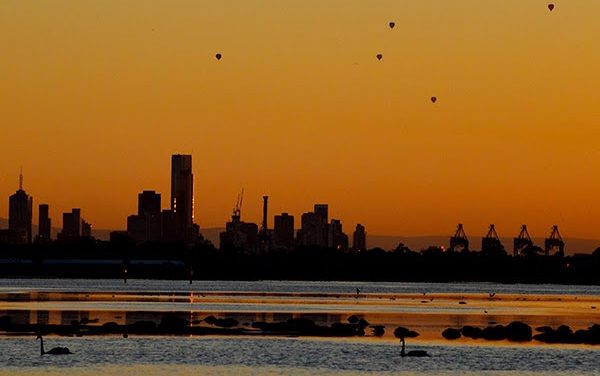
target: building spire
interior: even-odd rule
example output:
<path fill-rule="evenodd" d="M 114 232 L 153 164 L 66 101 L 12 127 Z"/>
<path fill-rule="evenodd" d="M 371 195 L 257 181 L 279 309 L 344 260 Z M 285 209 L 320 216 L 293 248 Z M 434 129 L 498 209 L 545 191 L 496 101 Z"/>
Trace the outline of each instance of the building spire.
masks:
<path fill-rule="evenodd" d="M 23 190 L 23 180 L 22 167 L 20 168 L 19 181 L 19 190 Z"/>

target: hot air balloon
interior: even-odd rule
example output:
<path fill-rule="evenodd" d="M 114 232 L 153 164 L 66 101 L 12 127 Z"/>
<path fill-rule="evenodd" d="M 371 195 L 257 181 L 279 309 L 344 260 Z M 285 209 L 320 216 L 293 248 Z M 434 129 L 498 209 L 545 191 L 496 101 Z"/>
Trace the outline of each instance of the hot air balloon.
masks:
<path fill-rule="evenodd" d="M 217 60 L 220 60 L 222 58 L 222 54 L 221 53 L 217 53 L 215 56 Z"/>
<path fill-rule="evenodd" d="M 391 30 L 392 29 L 395 27 L 395 22 L 389 22 L 389 26 Z"/>
<path fill-rule="evenodd" d="M 430 98 L 430 99 L 432 103 L 436 103 L 437 99 L 438 98 L 434 96 Z"/>
<path fill-rule="evenodd" d="M 382 54 L 377 54 L 376 57 L 378 60 L 381 60 L 383 56 Z"/>
<path fill-rule="evenodd" d="M 551 3 L 549 5 L 548 3 L 548 8 L 550 11 L 554 11 L 553 10 L 555 6 L 555 5 Z"/>

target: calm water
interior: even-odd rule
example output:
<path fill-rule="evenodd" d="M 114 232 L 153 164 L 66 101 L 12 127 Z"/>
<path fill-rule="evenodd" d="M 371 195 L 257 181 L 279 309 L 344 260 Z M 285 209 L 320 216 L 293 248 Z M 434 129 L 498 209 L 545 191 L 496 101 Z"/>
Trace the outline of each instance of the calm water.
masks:
<path fill-rule="evenodd" d="M 501 371 L 505 374 L 553 375 L 558 374 L 600 374 L 599 352 L 591 348 L 579 347 L 566 348 L 527 346 L 520 347 L 506 346 L 444 346 L 440 345 L 418 346 L 431 354 L 432 358 L 400 358 L 398 344 L 390 341 L 376 342 L 365 340 L 319 340 L 288 338 L 214 338 L 152 337 L 131 337 L 127 339 L 115 337 L 87 338 L 48 337 L 46 346 L 67 345 L 75 354 L 67 356 L 39 356 L 39 343 L 32 337 L 22 338 L 0 338 L 0 362 L 3 374 L 44 374 L 52 370 L 72 374 L 165 374 L 169 373 L 222 374 L 320 374 L 324 373 L 341 374 L 369 373 L 376 374 L 396 374 L 401 371 L 416 374 L 464 374 L 466 370 L 473 374 L 485 374 L 491 371 Z"/>
<path fill-rule="evenodd" d="M 195 282 L 190 286 L 186 281 L 157 281 L 131 280 L 126 284 L 118 280 L 0 280 L 0 293 L 48 292 L 50 296 L 62 296 L 66 293 L 83 292 L 96 297 L 107 292 L 115 293 L 118 297 L 133 293 L 145 300 L 148 293 L 152 301 L 140 302 L 162 311 L 189 310 L 199 317 L 204 317 L 202 309 L 217 309 L 218 305 L 206 301 L 197 307 L 162 299 L 165 295 L 182 296 L 191 292 L 197 297 L 206 291 L 206 299 L 222 299 L 221 303 L 232 312 L 234 305 L 257 313 L 290 308 L 297 312 L 312 311 L 321 305 L 325 311 L 355 312 L 362 304 L 364 312 L 373 314 L 392 307 L 396 313 L 391 316 L 372 315 L 373 320 L 381 319 L 392 328 L 401 320 L 422 331 L 432 327 L 430 338 L 424 342 L 421 337 L 408 342 L 409 349 L 427 349 L 432 358 L 400 358 L 398 342 L 390 338 L 364 338 L 330 339 L 238 336 L 234 337 L 165 337 L 131 336 L 127 339 L 115 336 L 75 337 L 47 336 L 45 345 L 47 350 L 55 346 L 68 346 L 75 354 L 67 356 L 39 356 L 39 344 L 33 336 L 0 336 L 0 375 L 161 375 L 166 374 L 201 375 L 298 375 L 331 374 L 337 375 L 388 374 L 502 375 L 583 375 L 600 374 L 600 347 L 577 345 L 566 346 L 531 344 L 519 345 L 503 342 L 493 344 L 474 341 L 446 342 L 438 335 L 446 323 L 436 326 L 436 320 L 481 320 L 485 324 L 493 312 L 495 320 L 512 319 L 514 314 L 545 323 L 546 311 L 555 313 L 555 324 L 576 313 L 582 326 L 600 322 L 600 316 L 588 306 L 600 296 L 600 287 L 590 286 L 470 284 L 316 282 L 258 281 L 254 282 L 212 281 Z M 97 305 L 90 316 L 103 314 L 101 309 L 117 309 L 121 303 L 134 316 L 138 302 L 113 302 L 108 294 L 108 301 L 34 301 L 24 302 L 0 301 L 0 311 L 10 309 L 52 309 L 53 304 L 58 311 L 68 308 L 79 310 L 89 305 Z M 380 301 L 376 294 L 483 294 L 480 300 L 468 300 L 465 306 L 453 300 L 437 298 L 419 308 L 421 298 L 410 300 Z M 519 300 L 490 301 L 487 297 L 489 292 L 520 296 Z M 358 286 L 364 294 L 373 294 L 362 302 L 349 297 Z M 559 300 L 544 302 L 527 300 L 534 296 L 559 296 Z M 448 315 L 439 315 L 441 310 L 449 311 Z M 513 310 L 506 316 L 506 305 Z M 36 314 L 29 313 L 25 316 L 37 318 Z M 112 312 L 105 314 L 112 320 Z M 473 310 L 482 312 L 474 316 Z"/>
<path fill-rule="evenodd" d="M 354 293 L 358 287 L 363 293 L 396 293 L 400 294 L 413 293 L 486 293 L 490 292 L 516 294 L 554 294 L 577 295 L 600 295 L 600 286 L 543 285 L 480 283 L 416 283 L 380 282 L 343 282 L 319 281 L 315 282 L 299 281 L 194 281 L 192 285 L 187 281 L 145 280 L 128 280 L 127 284 L 118 279 L 106 280 L 66 279 L 0 279 L 0 291 L 22 291 L 26 290 L 41 291 L 64 291 L 68 292 L 87 291 L 144 292 L 148 291 L 159 292 L 196 292 L 200 291 L 231 292 L 264 292 L 271 293 L 276 292 L 305 293 L 309 292 L 320 293 Z"/>

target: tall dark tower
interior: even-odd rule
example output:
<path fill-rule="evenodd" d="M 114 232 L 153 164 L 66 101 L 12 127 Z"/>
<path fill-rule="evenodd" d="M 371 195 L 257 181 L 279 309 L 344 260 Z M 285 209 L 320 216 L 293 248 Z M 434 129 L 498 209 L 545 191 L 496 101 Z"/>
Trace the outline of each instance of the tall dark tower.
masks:
<path fill-rule="evenodd" d="M 39 207 L 38 235 L 37 242 L 43 243 L 47 242 L 51 240 L 51 220 L 49 217 L 49 208 L 48 204 L 40 204 Z"/>
<path fill-rule="evenodd" d="M 193 184 L 192 161 L 192 155 L 172 155 L 171 184 L 171 208 L 175 217 L 175 235 L 178 240 L 190 240 L 193 233 Z"/>
<path fill-rule="evenodd" d="M 325 226 L 328 222 L 328 204 L 315 204 L 314 207 L 314 213 L 318 215 L 322 219 Z"/>
<path fill-rule="evenodd" d="M 264 195 L 266 196 L 263 196 L 263 218 L 262 222 L 261 231 L 262 235 L 266 237 L 267 235 L 268 229 L 267 225 L 268 207 L 268 196 Z"/>
<path fill-rule="evenodd" d="M 27 243 L 32 243 L 32 214 L 33 198 L 26 193 L 23 189 L 23 176 L 21 172 L 19 176 L 19 188 L 14 194 L 9 197 L 9 230 L 15 231 L 19 234 L 20 242 Z"/>

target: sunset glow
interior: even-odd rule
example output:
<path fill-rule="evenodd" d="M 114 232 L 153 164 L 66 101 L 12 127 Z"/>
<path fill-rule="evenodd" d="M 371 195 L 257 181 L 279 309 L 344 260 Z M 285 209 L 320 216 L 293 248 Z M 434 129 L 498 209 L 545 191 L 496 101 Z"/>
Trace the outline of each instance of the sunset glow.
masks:
<path fill-rule="evenodd" d="M 168 207 L 170 155 L 180 153 L 194 155 L 194 218 L 201 228 L 222 227 L 230 215 L 239 191 L 245 189 L 243 217 L 260 223 L 262 194 L 270 195 L 270 214 L 286 212 L 299 216 L 317 203 L 328 203 L 331 217 L 342 219 L 347 230 L 362 222 L 370 234 L 424 235 L 453 233 L 457 223 L 463 223 L 470 235 L 480 235 L 494 222 L 500 236 L 514 236 L 524 222 L 533 236 L 545 237 L 556 223 L 565 237 L 600 238 L 600 178 L 595 169 L 600 163 L 600 43 L 600 0 L 557 1 L 552 12 L 542 0 L 296 1 L 266 0 L 249 1 L 134 1 L 4 1 L 0 2 L 0 129 L 0 197 L 7 197 L 18 188 L 19 167 L 23 168 L 25 190 L 39 203 L 50 203 L 50 215 L 59 227 L 61 213 L 77 206 L 96 229 L 125 229 L 127 216 L 135 211 L 137 194 L 147 188 L 163 193 L 163 207 Z M 8 199 L 0 200 L 0 217 L 7 217 Z"/>

